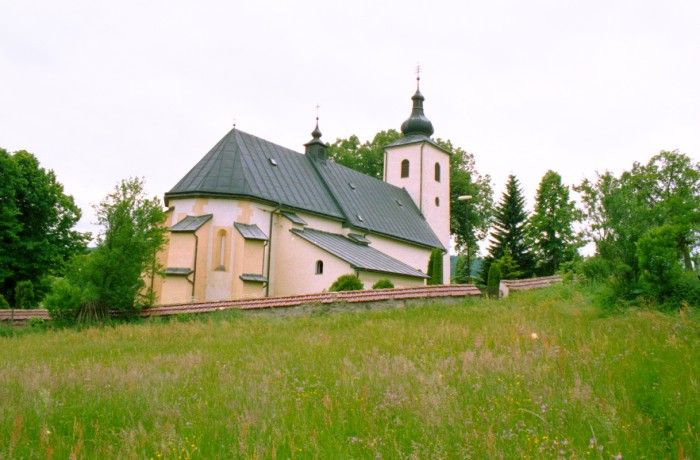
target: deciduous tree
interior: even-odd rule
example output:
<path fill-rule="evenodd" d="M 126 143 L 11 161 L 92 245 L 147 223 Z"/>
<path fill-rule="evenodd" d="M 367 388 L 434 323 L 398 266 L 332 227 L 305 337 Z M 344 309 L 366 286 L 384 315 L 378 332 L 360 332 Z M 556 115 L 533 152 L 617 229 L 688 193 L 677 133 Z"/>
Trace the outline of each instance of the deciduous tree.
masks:
<path fill-rule="evenodd" d="M 529 243 L 535 259 L 535 269 L 538 275 L 553 275 L 561 263 L 571 261 L 576 257 L 578 249 L 581 245 L 581 240 L 573 229 L 573 224 L 580 219 L 580 213 L 577 209 L 574 201 L 569 199 L 569 188 L 562 184 L 561 177 L 558 173 L 550 170 L 545 173 L 539 185 L 536 195 L 534 210 L 529 223 Z"/>
<path fill-rule="evenodd" d="M 0 148 L 0 292 L 14 305 L 16 284 L 24 280 L 32 283 L 36 300 L 40 300 L 48 285 L 46 280 L 49 275 L 60 275 L 68 259 L 85 249 L 90 234 L 77 232 L 73 228 L 80 217 L 80 211 L 71 196 L 65 194 L 53 171 L 42 168 L 34 155 L 23 150 L 11 154 Z"/>

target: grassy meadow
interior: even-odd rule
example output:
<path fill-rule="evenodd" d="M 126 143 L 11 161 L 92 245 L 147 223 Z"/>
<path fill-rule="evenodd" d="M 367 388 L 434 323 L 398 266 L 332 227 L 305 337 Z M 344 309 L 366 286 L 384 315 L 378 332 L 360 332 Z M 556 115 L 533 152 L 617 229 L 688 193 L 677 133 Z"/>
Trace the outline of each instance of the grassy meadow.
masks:
<path fill-rule="evenodd" d="M 452 306 L 436 304 L 394 310 L 329 313 L 324 310 L 297 316 L 227 312 L 186 320 L 156 320 L 79 330 L 55 330 L 0 338 L 0 458 L 443 458 L 700 458 L 700 319 L 697 311 L 667 314 L 639 310 L 606 316 L 578 287 L 566 285 L 518 294 L 501 301 L 470 299 Z"/>

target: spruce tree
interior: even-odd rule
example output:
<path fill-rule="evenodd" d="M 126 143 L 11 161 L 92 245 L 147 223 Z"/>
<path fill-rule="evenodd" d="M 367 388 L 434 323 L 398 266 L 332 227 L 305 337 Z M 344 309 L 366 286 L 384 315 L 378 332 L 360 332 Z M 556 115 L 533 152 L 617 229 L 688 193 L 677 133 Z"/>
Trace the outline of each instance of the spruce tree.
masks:
<path fill-rule="evenodd" d="M 495 210 L 488 254 L 484 261 L 482 275 L 483 279 L 487 279 L 491 264 L 502 257 L 508 251 L 515 262 L 522 277 L 528 277 L 532 275 L 534 267 L 534 262 L 526 242 L 528 215 L 525 209 L 525 200 L 518 180 L 514 175 L 510 175 L 507 182 L 505 191 Z"/>
<path fill-rule="evenodd" d="M 569 199 L 569 188 L 562 184 L 561 177 L 558 173 L 550 170 L 543 177 L 537 190 L 534 211 L 529 224 L 529 234 L 532 248 L 536 261 L 536 272 L 540 275 L 553 275 L 561 263 L 571 261 L 576 257 L 578 248 L 581 244 L 580 239 L 575 233 L 572 227 L 573 223 L 579 219 L 580 212 L 576 209 L 575 202 Z"/>

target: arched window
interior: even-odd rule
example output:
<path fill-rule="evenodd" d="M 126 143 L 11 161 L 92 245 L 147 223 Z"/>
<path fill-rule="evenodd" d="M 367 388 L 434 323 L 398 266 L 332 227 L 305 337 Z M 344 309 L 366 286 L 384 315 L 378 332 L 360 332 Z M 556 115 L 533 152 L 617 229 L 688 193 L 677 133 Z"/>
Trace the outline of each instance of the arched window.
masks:
<path fill-rule="evenodd" d="M 436 162 L 435 164 L 434 171 L 435 182 L 440 182 L 441 178 L 441 172 L 439 163 Z"/>
<path fill-rule="evenodd" d="M 218 263 L 216 269 L 220 271 L 226 271 L 226 230 L 220 230 L 217 235 L 217 247 L 218 251 L 217 258 Z"/>
<path fill-rule="evenodd" d="M 319 260 L 316 262 L 316 266 L 315 273 L 318 275 L 323 274 L 323 261 Z"/>
<path fill-rule="evenodd" d="M 401 177 L 404 178 L 409 177 L 409 163 L 408 159 L 404 159 L 401 163 Z"/>
<path fill-rule="evenodd" d="M 435 202 L 436 206 L 440 207 L 438 206 L 440 206 L 440 202 L 439 197 L 435 197 Z"/>

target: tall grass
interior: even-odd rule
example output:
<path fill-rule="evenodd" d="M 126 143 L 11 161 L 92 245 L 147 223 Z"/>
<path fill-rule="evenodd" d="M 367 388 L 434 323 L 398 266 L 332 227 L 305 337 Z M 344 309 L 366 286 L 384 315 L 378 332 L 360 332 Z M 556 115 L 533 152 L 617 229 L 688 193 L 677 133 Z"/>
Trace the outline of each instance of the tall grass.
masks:
<path fill-rule="evenodd" d="M 272 315 L 218 314 L 203 320 L 162 322 L 40 333 L 0 339 L 0 458 L 198 458 L 221 457 L 285 458 L 321 457 L 450 458 L 641 458 L 700 457 L 700 321 L 691 313 L 663 314 L 646 310 L 604 317 L 582 292 L 571 286 L 559 287 L 519 294 L 500 301 L 477 299 L 455 306 L 432 304 L 409 309 L 283 317 Z"/>

